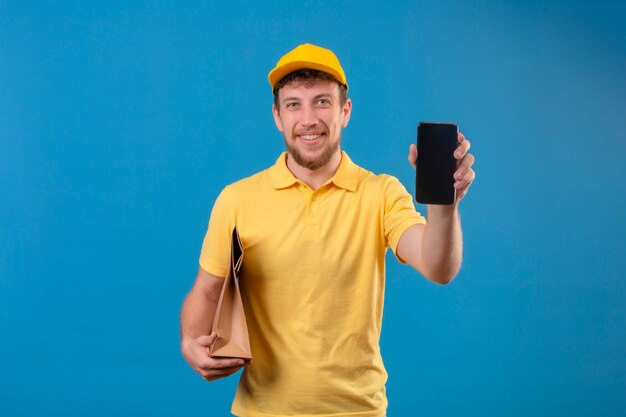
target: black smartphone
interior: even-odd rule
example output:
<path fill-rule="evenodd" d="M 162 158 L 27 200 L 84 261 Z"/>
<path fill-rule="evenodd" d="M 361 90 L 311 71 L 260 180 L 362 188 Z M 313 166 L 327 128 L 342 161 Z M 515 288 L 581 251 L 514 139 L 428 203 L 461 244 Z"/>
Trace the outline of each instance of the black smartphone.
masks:
<path fill-rule="evenodd" d="M 417 148 L 418 152 L 416 174 L 416 191 L 415 195 L 416 201 L 423 204 L 450 205 L 454 203 L 456 196 L 456 191 L 454 187 L 454 174 L 457 168 L 457 161 L 453 155 L 458 143 L 458 127 L 455 123 L 439 122 L 419 122 L 417 129 Z"/>

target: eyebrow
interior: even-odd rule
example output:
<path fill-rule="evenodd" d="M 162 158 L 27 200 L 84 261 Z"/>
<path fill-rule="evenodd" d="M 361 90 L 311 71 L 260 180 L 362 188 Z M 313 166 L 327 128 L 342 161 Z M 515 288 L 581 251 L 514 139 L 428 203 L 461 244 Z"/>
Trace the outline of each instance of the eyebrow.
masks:
<path fill-rule="evenodd" d="M 332 94 L 326 93 L 321 94 L 315 95 L 313 99 L 316 100 L 322 98 L 332 98 Z M 299 101 L 302 99 L 299 97 L 287 97 L 282 100 L 284 101 Z"/>

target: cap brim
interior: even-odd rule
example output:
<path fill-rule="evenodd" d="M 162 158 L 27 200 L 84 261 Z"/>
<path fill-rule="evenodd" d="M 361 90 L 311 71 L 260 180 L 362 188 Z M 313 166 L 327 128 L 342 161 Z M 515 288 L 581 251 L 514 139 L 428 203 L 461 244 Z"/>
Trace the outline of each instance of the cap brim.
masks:
<path fill-rule="evenodd" d="M 347 85 L 341 74 L 337 72 L 334 68 L 314 62 L 306 61 L 292 61 L 274 69 L 269 73 L 268 78 L 271 85 L 273 87 L 284 77 L 293 72 L 302 69 L 312 69 L 328 73 L 333 76 L 336 80 L 342 84 Z"/>

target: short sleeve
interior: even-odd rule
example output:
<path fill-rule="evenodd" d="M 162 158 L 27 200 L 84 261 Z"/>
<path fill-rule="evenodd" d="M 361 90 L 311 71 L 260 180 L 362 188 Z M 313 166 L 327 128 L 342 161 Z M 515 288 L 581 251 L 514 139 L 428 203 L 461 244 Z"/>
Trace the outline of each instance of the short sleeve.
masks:
<path fill-rule="evenodd" d="M 405 263 L 402 259 L 398 258 L 397 253 L 397 247 L 400 239 L 404 232 L 411 226 L 417 224 L 425 224 L 426 220 L 420 213 L 416 211 L 412 196 L 407 191 L 397 178 L 388 175 L 388 180 L 385 185 L 384 196 L 384 230 L 387 246 L 391 248 L 400 262 Z"/>
<path fill-rule="evenodd" d="M 236 223 L 236 212 L 232 192 L 228 186 L 220 194 L 214 203 L 209 222 L 208 229 L 204 238 L 199 261 L 200 266 L 210 274 L 221 277 L 225 277 L 229 268 L 230 260 L 230 248 L 232 240 L 232 231 Z"/>

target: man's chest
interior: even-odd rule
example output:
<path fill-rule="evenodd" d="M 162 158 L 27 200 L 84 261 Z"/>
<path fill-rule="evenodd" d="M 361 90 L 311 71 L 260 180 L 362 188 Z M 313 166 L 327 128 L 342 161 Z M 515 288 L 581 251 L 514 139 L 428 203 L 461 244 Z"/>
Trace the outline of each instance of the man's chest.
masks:
<path fill-rule="evenodd" d="M 295 189 L 277 191 L 272 198 L 261 201 L 251 200 L 237 208 L 237 226 L 245 251 L 245 265 L 254 267 L 254 271 L 260 271 L 272 276 L 277 270 L 304 271 L 313 272 L 324 268 L 326 273 L 344 274 L 364 258 L 378 258 L 386 250 L 383 227 L 383 210 L 378 199 L 366 198 L 360 193 L 334 189 L 326 192 L 305 192 Z"/>

